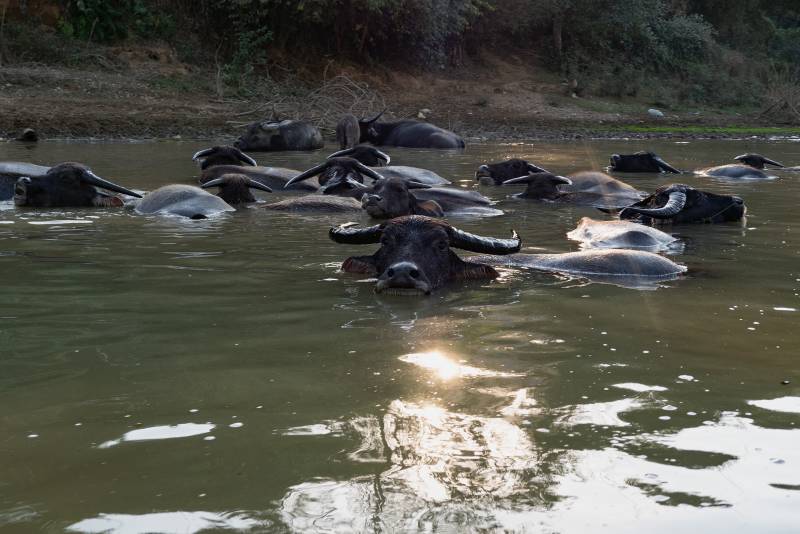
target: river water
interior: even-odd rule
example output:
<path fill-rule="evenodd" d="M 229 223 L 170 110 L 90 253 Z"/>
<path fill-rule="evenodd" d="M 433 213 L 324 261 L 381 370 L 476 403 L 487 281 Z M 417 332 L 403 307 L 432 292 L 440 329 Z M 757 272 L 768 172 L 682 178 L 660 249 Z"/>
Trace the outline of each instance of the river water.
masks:
<path fill-rule="evenodd" d="M 427 298 L 377 296 L 370 283 L 336 269 L 347 255 L 372 253 L 374 246 L 337 245 L 327 239 L 327 229 L 353 216 L 301 216 L 250 209 L 203 222 L 139 216 L 122 209 L 16 210 L 11 203 L 0 204 L 0 498 L 0 532 L 194 532 L 222 530 L 324 532 L 675 532 L 797 532 L 800 527 L 800 256 L 800 173 L 776 172 L 772 181 L 732 183 L 705 178 L 633 175 L 622 178 L 647 191 L 670 180 L 743 196 L 749 208 L 746 223 L 674 227 L 685 246 L 669 257 L 689 267 L 688 275 L 645 290 L 509 269 L 499 281 L 442 290 Z M 516 155 L 561 173 L 602 168 L 610 153 L 652 149 L 676 167 L 689 169 L 723 163 L 744 151 L 756 151 L 789 165 L 800 165 L 800 143 L 788 141 L 617 141 L 472 144 L 463 154 L 392 149 L 394 163 L 429 168 L 468 188 L 477 165 Z M 166 183 L 190 183 L 197 172 L 189 156 L 210 142 L 89 143 L 51 141 L 32 148 L 0 144 L 0 159 L 52 164 L 70 160 L 88 163 L 97 174 L 127 187 L 147 190 Z M 504 238 L 516 227 L 528 253 L 578 250 L 565 236 L 582 216 L 604 217 L 591 209 L 510 200 L 511 188 L 480 187 L 507 215 L 493 218 L 451 220 L 459 228 Z M 322 153 L 254 154 L 261 164 L 304 169 L 321 160 Z"/>

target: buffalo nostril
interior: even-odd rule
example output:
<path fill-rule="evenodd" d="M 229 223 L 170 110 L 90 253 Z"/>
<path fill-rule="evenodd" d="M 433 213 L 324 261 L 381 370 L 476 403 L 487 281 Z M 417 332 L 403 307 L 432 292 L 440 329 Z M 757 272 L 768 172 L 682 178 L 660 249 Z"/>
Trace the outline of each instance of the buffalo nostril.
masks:
<path fill-rule="evenodd" d="M 744 202 L 742 198 L 738 197 L 734 197 L 734 202 L 738 205 L 742 205 Z"/>
<path fill-rule="evenodd" d="M 394 269 L 390 268 L 387 272 L 387 276 L 391 278 L 392 277 L 394 277 L 395 273 Z"/>
<path fill-rule="evenodd" d="M 417 279 L 420 277 L 420 272 L 416 269 L 412 269 L 409 274 L 412 278 Z"/>

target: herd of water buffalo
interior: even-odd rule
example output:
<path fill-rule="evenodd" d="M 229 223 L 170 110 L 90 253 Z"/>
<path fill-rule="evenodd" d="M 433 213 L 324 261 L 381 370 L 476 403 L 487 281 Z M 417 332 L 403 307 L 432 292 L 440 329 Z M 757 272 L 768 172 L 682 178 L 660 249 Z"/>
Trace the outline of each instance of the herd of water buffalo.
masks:
<path fill-rule="evenodd" d="M 522 243 L 515 231 L 506 239 L 480 236 L 457 229 L 444 220 L 448 215 L 473 216 L 502 215 L 492 200 L 477 191 L 452 186 L 448 180 L 431 171 L 415 167 L 391 166 L 391 157 L 375 146 L 464 149 L 464 142 L 458 135 L 427 123 L 411 120 L 380 123 L 378 117 L 362 121 L 348 114 L 336 127 L 340 150 L 307 171 L 261 166 L 244 151 L 315 150 L 324 146 L 319 130 L 303 121 L 257 122 L 232 146 L 215 146 L 193 154 L 200 166 L 199 187 L 182 184 L 167 185 L 143 194 L 97 176 L 85 164 L 68 162 L 49 167 L 26 163 L 0 162 L 0 200 L 12 200 L 18 208 L 94 207 L 127 207 L 138 213 L 204 219 L 257 202 L 252 190 L 287 192 L 287 198 L 276 202 L 254 204 L 258 209 L 304 213 L 363 213 L 382 222 L 364 228 L 352 223 L 329 229 L 330 238 L 337 243 L 381 245 L 374 254 L 347 258 L 341 270 L 377 277 L 376 291 L 397 294 L 428 294 L 452 281 L 493 279 L 499 275 L 493 266 L 512 265 L 582 275 L 662 279 L 679 275 L 686 269 L 658 253 L 676 239 L 652 226 L 665 224 L 734 222 L 742 219 L 747 211 L 742 198 L 705 192 L 680 183 L 665 184 L 650 195 L 601 171 L 579 172 L 566 177 L 555 175 L 529 161 L 517 159 L 480 165 L 474 177 L 481 184 L 495 186 L 525 186 L 518 199 L 596 207 L 614 218 L 605 221 L 584 217 L 568 237 L 584 242 L 584 251 L 560 254 L 518 254 Z M 768 178 L 764 166 L 786 167 L 755 153 L 736 156 L 737 163 L 697 170 L 695 174 L 740 180 Z M 682 173 L 650 151 L 611 156 L 608 172 L 633 172 Z M 482 254 L 475 258 L 461 259 L 452 248 Z"/>

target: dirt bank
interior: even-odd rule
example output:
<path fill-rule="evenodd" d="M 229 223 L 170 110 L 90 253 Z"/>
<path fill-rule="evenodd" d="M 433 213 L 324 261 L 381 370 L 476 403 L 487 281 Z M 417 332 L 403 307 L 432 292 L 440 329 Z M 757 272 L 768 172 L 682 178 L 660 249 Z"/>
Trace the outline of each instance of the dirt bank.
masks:
<path fill-rule="evenodd" d="M 137 138 L 164 137 L 204 138 L 237 135 L 246 123 L 270 116 L 274 106 L 283 117 L 312 119 L 330 136 L 336 119 L 347 109 L 361 114 L 387 107 L 389 117 L 423 117 L 470 138 L 503 139 L 570 138 L 587 136 L 634 137 L 715 137 L 755 135 L 800 135 L 800 128 L 785 128 L 777 132 L 762 128 L 776 126 L 752 116 L 701 110 L 663 110 L 666 116 L 658 119 L 647 116 L 648 102 L 620 101 L 573 97 L 565 84 L 546 71 L 534 68 L 530 57 L 486 58 L 480 65 L 451 72 L 433 73 L 399 73 L 386 70 L 358 72 L 351 66 L 328 65 L 321 82 L 303 82 L 302 90 L 277 83 L 255 95 L 246 96 L 223 89 L 215 72 L 181 64 L 168 49 L 119 47 L 86 59 L 87 67 L 71 68 L 34 65 L 0 66 L 0 135 L 11 137 L 23 128 L 32 127 L 45 137 Z"/>

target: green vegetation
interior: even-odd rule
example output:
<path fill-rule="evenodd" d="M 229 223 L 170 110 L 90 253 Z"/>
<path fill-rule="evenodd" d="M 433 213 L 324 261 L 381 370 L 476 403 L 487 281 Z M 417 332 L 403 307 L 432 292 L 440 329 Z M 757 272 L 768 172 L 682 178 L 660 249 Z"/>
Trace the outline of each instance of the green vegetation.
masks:
<path fill-rule="evenodd" d="M 480 61 L 485 50 L 504 55 L 518 51 L 533 52 L 538 61 L 564 80 L 569 93 L 627 99 L 669 109 L 696 106 L 767 109 L 777 120 L 800 120 L 800 95 L 791 89 L 800 82 L 800 4 L 795 0 L 118 0 L 67 0 L 58 29 L 69 46 L 53 55 L 56 61 L 84 42 L 113 44 L 132 39 L 165 41 L 176 49 L 184 61 L 216 68 L 219 82 L 237 90 L 258 85 L 280 71 L 322 72 L 329 61 L 406 68 L 443 69 Z M 49 55 L 35 52 L 47 46 L 53 36 L 46 36 L 39 42 L 16 47 L 19 56 L 42 61 Z M 24 37 L 6 25 L 7 55 L 14 59 L 13 39 Z"/>
<path fill-rule="evenodd" d="M 796 136 L 800 135 L 800 127 L 759 127 L 737 126 L 724 127 L 710 126 L 678 126 L 656 125 L 614 125 L 607 129 L 614 131 L 621 131 L 637 133 L 694 134 L 754 135 L 763 136 Z"/>

